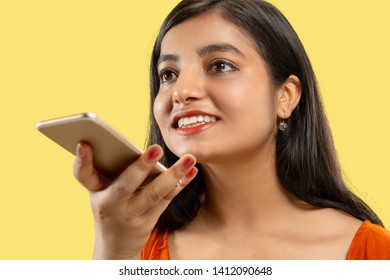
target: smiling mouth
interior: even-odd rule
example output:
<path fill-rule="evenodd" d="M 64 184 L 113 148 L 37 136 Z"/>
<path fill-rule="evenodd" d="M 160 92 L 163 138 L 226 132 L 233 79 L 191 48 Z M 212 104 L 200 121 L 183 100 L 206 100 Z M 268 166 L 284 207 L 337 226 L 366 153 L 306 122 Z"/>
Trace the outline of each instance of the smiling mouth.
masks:
<path fill-rule="evenodd" d="M 217 120 L 215 116 L 200 115 L 198 116 L 194 116 L 190 117 L 180 118 L 177 124 L 177 127 L 180 128 L 190 128 L 206 124 L 216 122 Z"/>

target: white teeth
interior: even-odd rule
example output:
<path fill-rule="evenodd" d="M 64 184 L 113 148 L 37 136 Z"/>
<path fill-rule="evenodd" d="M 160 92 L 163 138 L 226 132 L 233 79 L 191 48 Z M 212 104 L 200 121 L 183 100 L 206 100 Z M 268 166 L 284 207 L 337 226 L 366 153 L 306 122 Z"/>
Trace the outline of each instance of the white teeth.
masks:
<path fill-rule="evenodd" d="M 201 116 L 194 116 L 187 118 L 181 118 L 178 122 L 178 126 L 179 128 L 188 127 L 193 127 L 197 125 L 214 122 L 216 121 L 216 117 L 212 116 L 205 116 L 199 115 Z"/>

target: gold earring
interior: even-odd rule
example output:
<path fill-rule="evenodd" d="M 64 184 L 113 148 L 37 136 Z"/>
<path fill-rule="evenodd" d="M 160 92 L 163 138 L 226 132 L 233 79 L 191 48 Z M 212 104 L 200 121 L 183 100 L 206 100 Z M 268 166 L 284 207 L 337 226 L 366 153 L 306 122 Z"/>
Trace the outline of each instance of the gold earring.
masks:
<path fill-rule="evenodd" d="M 286 113 L 284 109 L 283 110 L 284 114 L 284 118 L 282 120 L 279 125 L 279 130 L 283 132 L 286 131 L 288 126 L 286 122 L 285 124 L 286 114 Z"/>

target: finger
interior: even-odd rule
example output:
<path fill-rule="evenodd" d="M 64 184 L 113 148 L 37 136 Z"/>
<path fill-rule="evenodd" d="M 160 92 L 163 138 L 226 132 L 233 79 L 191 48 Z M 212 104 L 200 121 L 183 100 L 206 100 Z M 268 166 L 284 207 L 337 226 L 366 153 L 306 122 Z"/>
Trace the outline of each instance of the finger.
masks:
<path fill-rule="evenodd" d="M 165 196 L 156 204 L 152 207 L 148 209 L 143 208 L 143 211 L 135 212 L 135 214 L 144 216 L 146 220 L 145 223 L 149 224 L 153 228 L 164 211 L 165 211 L 172 200 L 177 195 L 197 176 L 198 170 L 196 167 L 192 167 L 186 174 L 183 178 L 179 180 L 173 190 L 171 191 Z"/>
<path fill-rule="evenodd" d="M 145 180 L 148 176 L 157 162 L 161 158 L 163 153 L 162 148 L 158 145 L 152 145 L 133 163 L 123 171 L 119 177 L 113 182 L 110 188 L 113 194 L 113 199 L 129 199 Z"/>
<path fill-rule="evenodd" d="M 197 172 L 198 174 L 198 169 L 195 167 L 193 167 L 176 183 L 175 188 L 174 188 L 166 195 L 161 199 L 161 202 L 166 202 L 166 204 L 169 204 L 177 194 L 181 192 L 196 176 Z"/>
<path fill-rule="evenodd" d="M 108 184 L 107 179 L 102 176 L 99 172 L 97 172 L 93 165 L 93 155 L 92 150 L 90 146 L 84 143 L 78 143 L 76 150 L 76 157 L 73 166 L 73 173 L 76 179 L 86 188 L 91 191 L 98 191 L 103 189 Z"/>
<path fill-rule="evenodd" d="M 144 213 L 157 204 L 162 203 L 166 207 L 173 198 L 175 196 L 196 176 L 197 170 L 194 166 L 197 160 L 191 155 L 185 155 L 170 168 L 152 181 L 139 193 L 139 197 L 132 202 L 135 209 L 141 213 Z"/>

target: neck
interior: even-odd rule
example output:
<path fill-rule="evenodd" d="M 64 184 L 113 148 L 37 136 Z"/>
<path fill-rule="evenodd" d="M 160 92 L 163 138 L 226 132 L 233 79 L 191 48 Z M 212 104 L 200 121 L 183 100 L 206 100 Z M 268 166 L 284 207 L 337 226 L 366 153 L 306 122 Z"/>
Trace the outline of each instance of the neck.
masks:
<path fill-rule="evenodd" d="M 286 193 L 281 184 L 276 173 L 275 154 L 271 151 L 267 153 L 255 154 L 245 158 L 245 160 L 219 163 L 207 164 L 202 165 L 202 170 L 207 188 L 206 189 L 205 200 L 200 215 L 207 221 L 217 226 L 239 226 L 252 227 L 257 226 L 261 223 L 269 223 L 286 215 L 287 212 L 291 205 L 291 196 Z"/>

